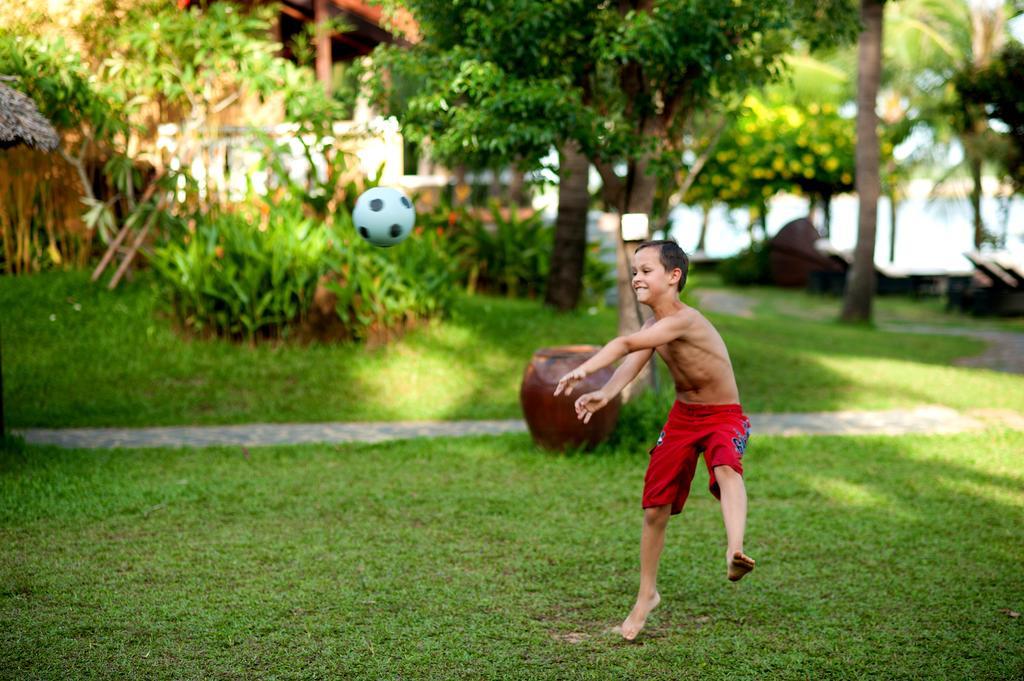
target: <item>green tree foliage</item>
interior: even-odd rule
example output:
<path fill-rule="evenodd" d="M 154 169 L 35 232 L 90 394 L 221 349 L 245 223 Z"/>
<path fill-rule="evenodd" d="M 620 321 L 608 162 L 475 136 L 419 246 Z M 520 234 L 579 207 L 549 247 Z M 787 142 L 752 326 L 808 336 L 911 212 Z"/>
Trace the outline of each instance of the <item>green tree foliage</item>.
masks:
<path fill-rule="evenodd" d="M 921 150 L 920 159 L 931 164 L 941 163 L 953 147 L 963 151 L 963 164 L 946 170 L 945 177 L 969 175 L 972 185 L 970 198 L 974 219 L 976 248 L 991 237 L 983 222 L 981 212 L 982 176 L 989 159 L 1002 155 L 1000 137 L 990 128 L 984 111 L 958 95 L 957 81 L 970 82 L 986 69 L 1009 39 L 1009 20 L 1024 10 L 1019 2 L 967 2 L 963 0 L 902 0 L 886 4 L 886 65 L 884 73 L 882 119 L 891 127 L 903 126 L 907 133 L 914 127 L 929 130 L 937 144 L 928 145 L 938 153 Z M 897 134 L 891 133 L 888 137 L 898 142 Z"/>
<path fill-rule="evenodd" d="M 446 313 L 453 295 L 454 268 L 434 232 L 422 232 L 393 250 L 375 248 L 356 236 L 347 207 L 341 205 L 327 221 L 316 219 L 302 202 L 287 197 L 284 201 L 252 201 L 231 210 L 219 208 L 177 221 L 178 232 L 156 249 L 151 258 L 158 290 L 178 323 L 189 331 L 251 342 L 265 338 L 283 338 L 310 335 L 328 340 L 366 340 L 372 337 L 384 337 L 408 324 Z M 315 330 L 307 327 L 319 285 L 334 295 L 326 314 L 338 318 Z"/>
<path fill-rule="evenodd" d="M 321 126 L 339 117 L 340 103 L 333 101 L 317 88 L 311 72 L 278 56 L 281 46 L 269 37 L 277 9 L 271 4 L 249 8 L 232 2 L 218 2 L 183 12 L 167 2 L 151 2 L 132 7 L 120 20 L 101 25 L 96 37 L 105 44 L 105 76 L 139 99 L 159 103 L 172 111 L 181 110 L 184 124 L 191 126 L 206 125 L 212 116 L 250 94 L 263 100 L 275 95 L 283 96 L 286 119 Z"/>
<path fill-rule="evenodd" d="M 783 56 L 800 36 L 816 45 L 831 38 L 853 37 L 856 17 L 845 1 L 704 2 L 697 0 L 643 0 L 615 3 L 594 3 L 581 0 L 523 0 L 516 2 L 413 0 L 403 3 L 420 23 L 423 39 L 411 52 L 385 57 L 393 68 L 418 75 L 425 85 L 399 116 L 413 134 L 430 139 L 440 157 L 450 162 L 490 163 L 517 157 L 534 164 L 551 148 L 573 139 L 602 172 L 605 203 L 618 212 L 653 213 L 658 177 L 674 178 L 686 125 L 695 112 L 780 75 Z M 638 323 L 632 305 L 621 308 L 620 328 L 634 328 Z M 624 305 L 630 295 L 620 281 L 620 303 Z"/>
<path fill-rule="evenodd" d="M 799 106 L 776 99 L 770 103 L 748 95 L 740 112 L 719 140 L 716 149 L 686 196 L 686 202 L 704 204 L 720 202 L 733 207 L 759 207 L 777 193 L 787 192 L 817 197 L 826 197 L 853 189 L 854 155 L 854 121 L 841 116 L 832 104 Z"/>
<path fill-rule="evenodd" d="M 959 95 L 965 107 L 971 106 L 981 108 L 984 116 L 1001 122 L 1006 128 L 1005 133 L 998 134 L 1005 144 L 998 145 L 999 159 L 1006 173 L 1013 182 L 1017 192 L 1024 192 L 1024 91 L 1020 88 L 1024 80 L 1024 46 L 1016 42 L 1011 42 L 1003 49 L 989 66 L 972 75 L 965 73 L 958 74 L 954 81 Z"/>
<path fill-rule="evenodd" d="M 593 21 L 585 2 L 567 0 L 495 3 L 418 0 L 404 3 L 417 19 L 423 39 L 411 49 L 395 46 L 378 48 L 374 58 L 390 73 L 388 79 L 376 81 L 383 89 L 407 82 L 417 84 L 396 112 L 403 124 L 403 133 L 416 142 L 429 140 L 432 156 L 452 166 L 491 167 L 524 159 L 533 166 L 566 136 L 583 135 L 585 112 L 580 92 L 575 86 L 573 73 L 585 67 L 579 63 L 577 46 L 593 40 Z"/>

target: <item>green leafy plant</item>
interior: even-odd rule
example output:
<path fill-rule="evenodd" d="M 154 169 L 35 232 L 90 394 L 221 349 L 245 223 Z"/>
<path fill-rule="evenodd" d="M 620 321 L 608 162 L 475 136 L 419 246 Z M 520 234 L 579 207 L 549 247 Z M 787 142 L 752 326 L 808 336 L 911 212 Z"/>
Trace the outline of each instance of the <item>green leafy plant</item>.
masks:
<path fill-rule="evenodd" d="M 522 295 L 534 297 L 543 290 L 544 282 L 549 266 L 554 232 L 545 225 L 540 215 L 535 213 L 522 218 L 514 208 L 503 212 L 498 202 L 491 202 L 489 220 L 468 220 L 461 223 L 463 229 L 455 235 L 458 251 L 467 269 L 469 288 L 505 294 L 511 297 Z"/>
<path fill-rule="evenodd" d="M 348 335 L 355 340 L 382 340 L 424 319 L 444 315 L 450 309 L 455 281 L 455 265 L 440 242 L 444 237 L 434 232 L 421 229 L 397 246 L 387 249 L 373 247 L 356 235 L 349 213 L 334 222 L 330 250 L 324 254 L 327 271 L 323 284 L 335 297 L 334 307 Z"/>
<path fill-rule="evenodd" d="M 687 201 L 693 203 L 721 202 L 734 207 L 759 206 L 777 193 L 786 191 L 827 197 L 853 189 L 854 121 L 840 115 L 833 105 L 812 103 L 801 107 L 776 98 L 766 102 L 751 95 L 745 99 L 740 114 L 719 139 L 714 153 L 709 159 L 687 195 Z"/>
<path fill-rule="evenodd" d="M 180 325 L 190 331 L 252 342 L 264 338 L 285 338 L 300 335 L 320 284 L 334 295 L 333 307 L 341 323 L 337 340 L 385 338 L 420 320 L 448 312 L 454 283 L 453 267 L 435 233 L 421 231 L 394 249 L 376 249 L 355 235 L 349 212 L 342 206 L 326 223 L 313 216 L 308 207 L 295 199 L 272 204 L 254 200 L 231 211 L 220 209 L 179 220 L 170 238 L 153 252 L 150 260 L 156 273 L 156 284 Z"/>
<path fill-rule="evenodd" d="M 497 201 L 492 201 L 487 212 L 478 212 L 462 207 L 456 208 L 443 204 L 420 220 L 427 230 L 442 235 L 438 245 L 445 250 L 456 266 L 460 283 L 468 290 L 502 294 L 511 297 L 536 298 L 544 293 L 550 268 L 554 236 L 554 228 L 546 224 L 539 213 L 521 215 L 513 208 L 502 207 Z M 614 283 L 614 266 L 602 260 L 600 243 L 594 242 L 587 246 L 584 264 L 584 298 L 589 302 L 598 302 Z"/>
<path fill-rule="evenodd" d="M 301 203 L 285 203 L 272 206 L 254 227 L 252 210 L 218 211 L 194 217 L 181 227 L 184 233 L 156 249 L 150 259 L 157 274 L 157 281 L 179 322 L 188 329 L 252 342 L 261 337 L 287 335 L 290 324 L 300 321 L 307 309 L 323 267 L 323 256 L 328 246 L 328 234 L 322 226 L 302 213 Z"/>
<path fill-rule="evenodd" d="M 93 236 L 97 231 L 104 240 L 116 231 L 115 203 L 124 211 L 133 208 L 134 173 L 124 174 L 123 151 L 130 127 L 124 120 L 125 101 L 113 88 L 98 80 L 90 64 L 61 38 L 20 35 L 0 30 L 0 73 L 13 78 L 6 84 L 28 96 L 62 136 L 61 144 L 53 155 L 16 148 L 0 157 L 0 230 L 3 234 L 3 272 L 22 273 L 58 266 L 84 266 L 92 254 Z M 94 193 L 95 180 L 117 188 L 109 200 L 100 200 Z"/>
<path fill-rule="evenodd" d="M 770 248 L 767 241 L 755 241 L 750 246 L 731 258 L 723 260 L 719 265 L 717 271 L 725 282 L 737 285 L 771 284 Z"/>

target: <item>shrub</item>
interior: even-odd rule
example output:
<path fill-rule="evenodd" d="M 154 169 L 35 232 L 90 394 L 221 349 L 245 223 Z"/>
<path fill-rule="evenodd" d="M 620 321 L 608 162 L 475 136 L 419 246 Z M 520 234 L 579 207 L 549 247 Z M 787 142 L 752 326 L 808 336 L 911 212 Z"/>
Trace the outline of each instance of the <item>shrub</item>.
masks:
<path fill-rule="evenodd" d="M 339 322 L 330 326 L 330 339 L 339 340 L 388 336 L 419 320 L 444 314 L 449 309 L 454 286 L 453 268 L 438 240 L 442 237 L 422 230 L 393 249 L 374 248 L 356 236 L 347 210 L 341 205 L 326 222 L 310 216 L 302 203 L 289 201 L 275 204 L 248 203 L 233 211 L 219 210 L 193 217 L 150 256 L 158 286 L 180 324 L 188 330 L 252 342 L 260 338 L 323 335 L 305 326 L 319 286 L 330 292 L 329 306 Z"/>
<path fill-rule="evenodd" d="M 767 284 L 771 283 L 770 246 L 767 240 L 751 243 L 751 246 L 732 257 L 722 261 L 718 267 L 718 272 L 726 283 L 737 285 L 744 285 Z"/>
<path fill-rule="evenodd" d="M 553 230 L 545 224 L 538 212 L 522 218 L 515 208 L 508 209 L 505 216 L 497 202 L 490 204 L 490 220 L 464 219 L 457 224 L 462 228 L 453 234 L 455 251 L 463 266 L 469 289 L 504 294 L 510 297 L 535 297 L 543 292 L 550 265 L 550 255 L 553 244 Z"/>
<path fill-rule="evenodd" d="M 323 285 L 334 295 L 333 306 L 348 336 L 360 340 L 385 338 L 420 320 L 445 315 L 450 308 L 455 288 L 455 268 L 442 243 L 443 237 L 433 231 L 416 228 L 413 235 L 397 246 L 386 249 L 373 247 L 356 235 L 348 214 L 345 224 L 337 225 L 332 233 L 332 247 L 325 255 L 327 270 Z"/>
<path fill-rule="evenodd" d="M 545 223 L 539 213 L 522 218 L 513 210 L 505 210 L 496 202 L 492 202 L 487 220 L 465 209 L 442 205 L 417 220 L 429 231 L 444 235 L 438 242 L 455 264 L 458 281 L 469 290 L 501 294 L 511 297 L 538 297 L 544 294 L 550 269 L 550 258 L 554 242 L 554 227 Z M 606 291 L 614 285 L 614 265 L 602 261 L 600 242 L 591 242 L 586 247 L 583 277 L 583 300 L 588 303 L 602 302 Z"/>
<path fill-rule="evenodd" d="M 664 397 L 657 394 L 652 390 L 648 390 L 622 406 L 616 427 L 608 439 L 595 448 L 595 453 L 612 453 L 622 451 L 646 453 L 653 447 L 665 422 L 671 402 Z"/>
<path fill-rule="evenodd" d="M 170 304 L 178 321 L 187 329 L 251 342 L 260 337 L 287 335 L 289 325 L 303 318 L 324 267 L 324 256 L 328 248 L 328 233 L 322 226 L 304 215 L 300 203 L 277 204 L 261 216 L 251 205 L 232 211 L 219 209 L 193 217 L 182 230 L 153 251 L 150 260 L 157 275 L 157 284 Z"/>

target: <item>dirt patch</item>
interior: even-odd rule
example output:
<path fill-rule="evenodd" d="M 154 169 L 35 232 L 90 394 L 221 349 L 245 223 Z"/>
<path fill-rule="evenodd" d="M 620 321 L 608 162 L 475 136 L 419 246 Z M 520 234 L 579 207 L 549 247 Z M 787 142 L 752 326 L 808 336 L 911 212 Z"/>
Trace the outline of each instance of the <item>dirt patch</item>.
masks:
<path fill-rule="evenodd" d="M 573 644 L 577 644 L 590 639 L 593 635 L 583 632 L 551 632 L 551 637 L 556 640 L 564 643 Z"/>

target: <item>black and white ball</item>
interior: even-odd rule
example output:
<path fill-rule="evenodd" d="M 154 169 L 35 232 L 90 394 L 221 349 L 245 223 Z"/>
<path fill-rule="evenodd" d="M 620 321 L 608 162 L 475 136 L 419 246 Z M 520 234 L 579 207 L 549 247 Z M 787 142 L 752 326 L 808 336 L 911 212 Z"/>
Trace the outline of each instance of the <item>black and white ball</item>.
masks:
<path fill-rule="evenodd" d="M 378 247 L 389 247 L 399 243 L 409 236 L 415 223 L 415 212 L 412 202 L 399 190 L 388 187 L 375 187 L 367 190 L 357 198 L 352 216 L 356 231 L 368 242 Z"/>

